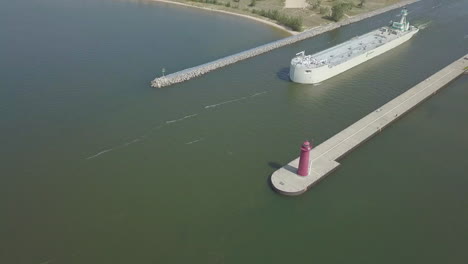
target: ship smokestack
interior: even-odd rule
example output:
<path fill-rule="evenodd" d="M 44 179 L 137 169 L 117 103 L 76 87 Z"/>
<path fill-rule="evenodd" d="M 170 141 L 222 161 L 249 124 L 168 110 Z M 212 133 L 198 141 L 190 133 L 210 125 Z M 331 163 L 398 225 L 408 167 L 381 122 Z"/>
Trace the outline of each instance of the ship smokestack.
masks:
<path fill-rule="evenodd" d="M 312 147 L 308 141 L 305 141 L 301 147 L 301 150 L 299 162 L 299 166 L 297 172 L 298 175 L 303 176 L 308 176 L 310 172 L 310 158 L 309 160 L 310 155 L 310 151 Z"/>

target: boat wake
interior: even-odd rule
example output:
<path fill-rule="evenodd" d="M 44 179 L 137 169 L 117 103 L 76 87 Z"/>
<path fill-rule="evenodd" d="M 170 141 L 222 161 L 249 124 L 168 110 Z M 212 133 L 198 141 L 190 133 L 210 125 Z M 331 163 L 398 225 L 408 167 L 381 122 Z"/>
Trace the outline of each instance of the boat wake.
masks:
<path fill-rule="evenodd" d="M 431 21 L 427 21 L 429 22 L 425 22 L 415 26 L 421 30 L 423 30 L 429 27 L 429 25 L 433 22 Z"/>
<path fill-rule="evenodd" d="M 95 154 L 86 158 L 87 160 L 92 159 L 93 159 L 111 151 L 126 147 L 130 145 L 141 141 L 147 137 L 147 135 L 143 135 L 132 140 L 108 149 L 106 149 Z"/>
<path fill-rule="evenodd" d="M 96 158 L 102 155 L 115 150 L 123 148 L 136 143 L 140 142 L 149 137 L 151 133 L 168 125 L 186 120 L 198 116 L 198 114 L 190 114 L 178 119 L 170 120 L 165 121 L 163 124 L 160 124 L 149 129 L 147 133 L 142 135 L 122 144 L 103 150 L 97 153 L 86 158 L 88 160 Z M 261 91 L 263 92 L 258 92 L 251 95 L 215 104 L 203 107 L 206 109 L 213 108 L 226 104 L 232 103 L 243 100 L 263 95 L 269 92 L 267 91 Z M 199 139 L 184 143 L 190 145 L 204 140 L 204 138 L 199 138 Z"/>
<path fill-rule="evenodd" d="M 210 105 L 204 107 L 205 109 L 214 108 L 222 105 L 231 103 L 247 99 L 247 97 L 242 97 L 240 98 L 231 100 L 222 102 L 216 104 Z"/>
<path fill-rule="evenodd" d="M 190 145 L 204 140 L 204 138 L 200 138 L 196 140 L 195 140 L 185 143 L 186 145 Z"/>
<path fill-rule="evenodd" d="M 154 131 L 159 129 L 163 127 L 165 125 L 159 125 L 153 127 L 145 134 L 131 140 L 122 144 L 114 146 L 114 147 L 103 150 L 93 155 L 86 158 L 86 160 L 88 160 L 96 158 L 104 154 L 112 151 L 115 150 L 126 147 L 133 144 L 141 141 L 145 139 Z"/>
<path fill-rule="evenodd" d="M 250 97 L 254 97 L 268 93 L 266 92 L 268 91 L 264 91 L 262 92 L 256 93 L 250 96 Z"/>
<path fill-rule="evenodd" d="M 97 154 L 90 156 L 86 158 L 87 160 L 95 158 L 101 155 L 111 151 L 115 149 L 116 148 L 109 148 L 111 149 L 107 149 L 97 153 Z"/>
<path fill-rule="evenodd" d="M 181 118 L 173 120 L 169 120 L 165 122 L 167 124 L 174 123 L 182 121 L 186 119 L 192 118 L 198 115 L 199 114 L 194 114 L 185 116 L 182 118 Z"/>
<path fill-rule="evenodd" d="M 206 109 L 214 108 L 219 106 L 236 102 L 248 99 L 249 98 L 250 98 L 265 94 L 268 92 L 266 91 L 262 91 L 264 92 L 260 92 L 250 95 L 251 96 L 246 96 L 235 99 L 222 102 L 216 104 L 210 105 L 203 107 Z"/>
<path fill-rule="evenodd" d="M 143 139 L 143 135 L 141 138 L 137 138 L 133 140 L 123 144 L 122 146 L 125 147 L 123 146 L 127 146 L 140 141 Z"/>

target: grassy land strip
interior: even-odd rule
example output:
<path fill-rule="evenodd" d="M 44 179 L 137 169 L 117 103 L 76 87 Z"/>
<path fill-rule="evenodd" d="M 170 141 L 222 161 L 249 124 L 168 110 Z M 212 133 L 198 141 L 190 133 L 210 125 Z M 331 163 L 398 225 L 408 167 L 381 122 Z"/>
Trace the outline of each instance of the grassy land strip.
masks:
<path fill-rule="evenodd" d="M 281 25 L 292 33 L 320 26 L 373 11 L 397 3 L 405 1 L 406 0 L 306 0 L 308 4 L 308 8 L 285 8 L 285 0 L 166 0 L 169 2 L 179 3 L 211 10 L 221 11 L 238 14 L 260 19 Z"/>
<path fill-rule="evenodd" d="M 279 24 L 284 25 L 290 28 L 295 31 L 302 31 L 303 27 L 302 17 L 296 17 L 285 15 L 278 11 L 279 10 L 274 10 L 252 9 L 251 12 L 258 15 L 277 21 Z"/>

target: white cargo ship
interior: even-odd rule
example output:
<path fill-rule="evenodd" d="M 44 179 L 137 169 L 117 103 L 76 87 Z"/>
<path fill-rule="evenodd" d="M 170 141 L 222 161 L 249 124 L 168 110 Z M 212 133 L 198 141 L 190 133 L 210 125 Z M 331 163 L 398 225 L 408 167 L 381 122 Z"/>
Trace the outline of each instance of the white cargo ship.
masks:
<path fill-rule="evenodd" d="M 290 79 L 294 82 L 298 83 L 311 84 L 319 83 L 362 63 L 383 53 L 394 48 L 408 40 L 420 30 L 418 28 L 410 25 L 406 18 L 408 13 L 406 9 L 401 10 L 401 18 L 399 22 L 391 22 L 390 26 L 380 28 L 333 47 L 312 55 L 305 55 L 304 51 L 300 52 L 291 60 L 290 71 Z"/>

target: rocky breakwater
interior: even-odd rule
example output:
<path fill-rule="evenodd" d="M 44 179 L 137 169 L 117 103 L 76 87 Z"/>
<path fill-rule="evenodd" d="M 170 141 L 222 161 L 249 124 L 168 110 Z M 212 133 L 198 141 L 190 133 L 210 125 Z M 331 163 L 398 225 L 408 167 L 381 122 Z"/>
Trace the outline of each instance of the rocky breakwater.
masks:
<path fill-rule="evenodd" d="M 160 88 L 186 81 L 222 67 L 253 57 L 290 44 L 307 39 L 331 30 L 383 13 L 418 1 L 420 0 L 406 0 L 386 7 L 363 14 L 348 18 L 342 21 L 314 28 L 301 33 L 254 48 L 232 55 L 207 63 L 170 74 L 154 79 L 151 83 L 151 87 Z"/>

